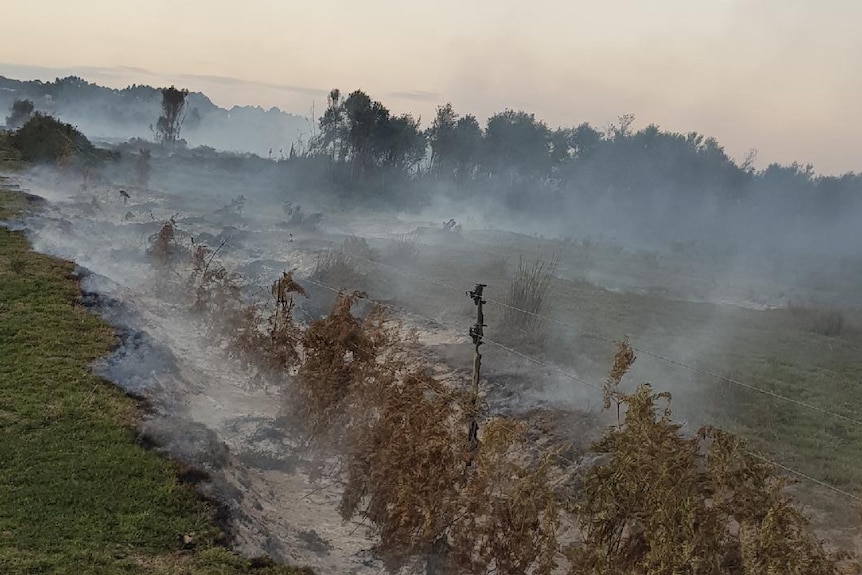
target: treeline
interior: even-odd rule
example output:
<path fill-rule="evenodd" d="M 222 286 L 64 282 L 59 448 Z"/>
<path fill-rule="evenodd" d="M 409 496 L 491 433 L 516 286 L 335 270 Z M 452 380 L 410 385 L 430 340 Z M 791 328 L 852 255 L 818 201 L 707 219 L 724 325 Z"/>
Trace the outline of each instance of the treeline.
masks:
<path fill-rule="evenodd" d="M 862 196 L 862 175 L 818 176 L 811 165 L 771 165 L 760 171 L 754 169 L 755 150 L 742 161 L 733 160 L 715 138 L 692 132 L 687 134 L 665 131 L 652 124 L 634 131 L 634 116 L 625 115 L 603 130 L 585 123 L 570 127 L 551 128 L 533 114 L 509 109 L 491 116 L 483 126 L 474 115 L 457 113 L 450 103 L 440 107 L 426 129 L 410 114 L 396 115 L 360 89 L 345 96 L 338 90 L 331 91 L 316 134 L 302 158 L 343 192 L 358 199 L 379 198 L 394 202 L 415 198 L 417 185 L 448 189 L 454 194 L 492 194 L 513 208 L 555 210 L 564 199 L 576 196 L 579 202 L 612 199 L 633 207 L 660 197 L 684 204 L 701 203 L 705 197 L 731 204 L 741 201 L 773 205 L 776 194 L 790 210 L 831 215 Z"/>
<path fill-rule="evenodd" d="M 320 118 L 309 122 L 302 138 L 294 120 L 304 121 L 275 109 L 237 108 L 223 111 L 201 94 L 188 93 L 180 122 L 182 142 L 217 155 L 217 150 L 245 150 L 264 158 L 286 160 L 284 179 L 288 187 L 335 193 L 351 203 L 401 208 L 421 205 L 444 195 L 481 200 L 515 213 L 543 216 L 560 222 L 578 212 L 606 221 L 612 214 L 626 215 L 625 226 L 659 237 L 667 227 L 667 215 L 688 228 L 688 236 L 721 238 L 730 219 L 737 229 L 761 227 L 764 221 L 780 226 L 772 230 L 776 245 L 785 243 L 788 218 L 798 218 L 811 226 L 843 220 L 861 206 L 862 174 L 818 175 L 810 164 L 770 165 L 761 170 L 754 169 L 755 151 L 740 161 L 730 157 L 716 139 L 694 132 L 685 134 L 663 130 L 654 124 L 635 130 L 633 115 L 623 115 L 602 130 L 587 123 L 553 129 L 531 113 L 506 109 L 481 123 L 475 115 L 458 113 L 450 103 L 439 107 L 427 127 L 411 114 L 395 114 L 360 89 L 346 95 L 336 89 L 328 94 L 326 107 Z M 76 117 L 88 119 L 77 126 L 86 134 L 102 125 L 111 126 L 128 137 L 156 138 L 157 119 L 162 111 L 163 90 L 137 85 L 115 91 L 72 77 L 49 82 L 21 82 L 0 78 L 0 98 L 16 96 L 8 105 L 7 127 L 16 128 L 32 111 L 52 113 L 66 121 Z"/>

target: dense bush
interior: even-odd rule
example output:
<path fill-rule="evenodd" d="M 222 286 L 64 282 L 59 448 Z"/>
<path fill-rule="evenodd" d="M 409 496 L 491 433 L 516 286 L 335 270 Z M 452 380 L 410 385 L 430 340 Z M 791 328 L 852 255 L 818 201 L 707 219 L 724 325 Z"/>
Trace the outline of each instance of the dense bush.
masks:
<path fill-rule="evenodd" d="M 76 161 L 86 163 L 93 163 L 105 157 L 103 153 L 96 149 L 90 141 L 79 131 L 69 124 L 63 123 L 53 117 L 36 112 L 32 117 L 12 135 L 12 145 L 20 152 L 22 159 L 33 162 L 52 163 L 70 161 Z"/>

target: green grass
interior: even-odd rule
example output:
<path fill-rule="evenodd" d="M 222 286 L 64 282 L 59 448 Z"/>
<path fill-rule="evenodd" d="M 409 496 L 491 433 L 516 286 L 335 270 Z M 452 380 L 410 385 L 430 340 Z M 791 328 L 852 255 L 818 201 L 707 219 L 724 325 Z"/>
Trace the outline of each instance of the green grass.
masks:
<path fill-rule="evenodd" d="M 505 310 L 490 302 L 485 309 L 486 337 L 507 343 L 534 356 L 569 368 L 591 382 L 602 382 L 611 364 L 614 348 L 607 340 L 629 336 L 636 346 L 859 421 L 862 416 L 862 336 L 858 320 L 848 320 L 836 334 L 825 335 L 812 327 L 811 315 L 792 308 L 765 311 L 671 299 L 658 292 L 641 294 L 603 289 L 585 281 L 557 279 L 553 282 L 547 315 L 578 327 L 577 331 L 549 324 L 546 345 L 530 347 L 529 342 L 506 338 L 501 322 Z M 638 358 L 624 385 L 648 381 L 658 390 L 672 390 L 675 419 L 688 422 L 690 431 L 700 424 L 713 424 L 737 433 L 772 459 L 829 484 L 858 494 L 862 485 L 862 426 L 734 385 L 636 352 Z M 512 275 L 503 266 L 481 267 L 504 255 L 511 264 L 522 254 L 535 255 L 537 249 L 525 240 L 521 251 L 503 242 L 496 246 L 452 245 L 437 257 L 417 258 L 410 270 L 468 289 L 475 280 L 490 284 L 485 293 L 489 300 L 503 300 Z M 475 317 L 475 311 L 460 295 L 399 275 L 398 280 L 409 287 L 414 309 L 430 316 L 446 308 L 461 311 L 457 320 L 465 325 Z M 652 262 L 637 262 L 625 255 L 602 255 L 609 276 L 629 275 L 643 286 L 654 272 Z M 482 370 L 491 374 L 505 356 L 490 347 Z M 559 267 L 577 270 L 576 254 L 564 253 Z M 698 274 L 675 273 L 671 275 L 693 283 L 702 280 Z"/>
<path fill-rule="evenodd" d="M 90 373 L 90 363 L 108 352 L 114 340 L 110 327 L 75 303 L 80 288 L 70 276 L 72 264 L 31 252 L 23 236 L 0 228 L 0 573 L 154 574 L 181 573 L 245 574 L 253 570 L 250 562 L 220 547 L 222 534 L 215 525 L 213 505 L 199 497 L 191 486 L 178 481 L 178 465 L 135 443 L 136 405 L 118 389 Z M 17 193 L 0 191 L 0 220 L 8 217 L 25 202 Z M 254 569 L 254 573 L 299 573 L 294 569 L 272 565 Z M 183 550 L 183 535 L 193 536 L 194 551 Z"/>
<path fill-rule="evenodd" d="M 0 166 L 2 169 L 7 171 L 20 169 L 23 165 L 20 158 L 20 152 L 14 148 L 10 140 L 10 133 L 5 131 L 0 130 Z"/>

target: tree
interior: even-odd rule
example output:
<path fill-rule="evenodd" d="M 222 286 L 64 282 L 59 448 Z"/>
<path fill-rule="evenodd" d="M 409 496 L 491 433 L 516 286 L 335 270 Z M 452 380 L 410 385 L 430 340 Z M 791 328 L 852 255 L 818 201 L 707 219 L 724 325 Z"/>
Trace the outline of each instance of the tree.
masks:
<path fill-rule="evenodd" d="M 475 116 L 468 114 L 458 119 L 453 135 L 452 153 L 456 163 L 455 174 L 459 180 L 463 180 L 473 175 L 476 169 L 483 143 L 483 132 Z"/>
<path fill-rule="evenodd" d="M 591 156 L 599 147 L 602 142 L 602 134 L 587 123 L 585 122 L 573 129 L 570 136 L 570 144 L 574 151 L 575 156 L 579 158 L 585 158 Z"/>
<path fill-rule="evenodd" d="M 327 107 L 319 122 L 321 132 L 312 144 L 313 148 L 320 153 L 328 153 L 331 159 L 343 161 L 346 150 L 344 144 L 344 126 L 345 112 L 340 90 L 336 88 L 330 91 L 327 100 Z"/>
<path fill-rule="evenodd" d="M 172 86 L 168 88 L 161 89 L 162 97 L 162 113 L 156 122 L 155 135 L 158 142 L 171 145 L 178 143 L 182 124 L 185 118 L 186 100 L 189 93 L 187 89 L 180 90 Z"/>
<path fill-rule="evenodd" d="M 618 117 L 618 124 L 611 123 L 607 131 L 608 139 L 615 140 L 624 139 L 631 136 L 631 126 L 635 120 L 634 114 L 624 114 Z"/>
<path fill-rule="evenodd" d="M 17 129 L 24 125 L 34 112 L 34 103 L 29 100 L 25 99 L 23 100 L 15 100 L 11 108 L 11 113 L 6 119 L 6 125 L 8 129 L 13 130 Z"/>
<path fill-rule="evenodd" d="M 484 161 L 486 169 L 493 174 L 501 174 L 506 172 L 510 175 L 531 176 L 545 172 L 550 164 L 550 133 L 548 127 L 543 122 L 536 120 L 535 115 L 520 111 L 506 110 L 489 118 L 485 133 L 485 154 Z"/>
<path fill-rule="evenodd" d="M 380 154 L 379 160 L 382 166 L 393 172 L 404 174 L 413 169 L 425 156 L 427 143 L 426 136 L 419 128 L 419 122 L 407 113 L 396 117 L 388 117 L 378 128 L 379 146 L 377 150 Z"/>
<path fill-rule="evenodd" d="M 435 118 L 426 132 L 431 149 L 431 171 L 436 174 L 451 174 L 457 159 L 457 152 L 455 145 L 457 130 L 458 116 L 455 112 L 450 102 L 442 106 L 438 106 Z"/>

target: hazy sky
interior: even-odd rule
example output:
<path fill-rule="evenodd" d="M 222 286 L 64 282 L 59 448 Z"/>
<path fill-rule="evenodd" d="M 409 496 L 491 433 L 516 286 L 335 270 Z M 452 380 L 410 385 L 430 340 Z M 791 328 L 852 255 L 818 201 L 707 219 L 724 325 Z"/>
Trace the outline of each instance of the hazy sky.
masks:
<path fill-rule="evenodd" d="M 273 106 L 308 116 L 313 102 L 320 111 L 329 88 L 363 89 L 395 111 L 421 115 L 426 126 L 437 105 L 451 100 L 457 111 L 484 117 L 508 107 L 530 111 L 554 126 L 590 122 L 601 128 L 623 113 L 636 114 L 636 128 L 653 122 L 666 129 L 715 135 L 733 157 L 742 159 L 749 148 L 758 148 L 759 167 L 771 161 L 813 163 L 819 172 L 862 171 L 862 2 L 855 0 L 640 0 L 571 1 L 441 0 L 418 2 L 407 0 L 318 1 L 260 0 L 26 0 L 3 9 L 6 24 L 0 38 L 0 75 L 48 79 L 73 71 L 89 80 L 118 87 L 133 83 L 175 84 L 206 92 L 219 105 L 247 104 Z"/>

